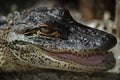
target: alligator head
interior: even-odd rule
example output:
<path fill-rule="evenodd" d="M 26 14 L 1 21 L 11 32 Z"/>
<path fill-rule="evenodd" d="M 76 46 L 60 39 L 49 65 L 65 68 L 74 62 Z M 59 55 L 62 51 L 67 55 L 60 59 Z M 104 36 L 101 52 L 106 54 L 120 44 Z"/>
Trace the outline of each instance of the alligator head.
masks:
<path fill-rule="evenodd" d="M 51 8 L 41 7 L 43 8 L 38 8 L 31 10 L 20 12 L 22 13 L 16 12 L 8 16 L 8 25 L 9 25 L 8 29 L 9 29 L 7 37 L 7 41 L 11 43 L 11 48 L 13 52 L 14 56 L 15 56 L 20 60 L 30 65 L 35 66 L 41 68 L 46 68 L 53 69 L 70 71 L 83 72 L 89 72 L 105 71 L 114 67 L 115 65 L 115 59 L 113 55 L 109 50 L 110 49 L 115 46 L 116 42 L 116 38 L 112 35 L 108 33 L 95 29 L 86 26 L 73 20 L 68 10 L 65 9 L 60 7 L 58 8 Z"/>

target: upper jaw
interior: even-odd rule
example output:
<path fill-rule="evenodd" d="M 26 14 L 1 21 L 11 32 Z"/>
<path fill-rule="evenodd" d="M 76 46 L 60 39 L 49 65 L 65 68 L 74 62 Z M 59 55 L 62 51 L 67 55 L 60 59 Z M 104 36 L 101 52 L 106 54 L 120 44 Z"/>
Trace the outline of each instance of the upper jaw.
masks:
<path fill-rule="evenodd" d="M 81 48 L 80 46 L 81 46 L 85 47 L 84 48 L 80 50 L 86 50 L 101 51 L 107 51 L 112 48 L 116 45 L 117 41 L 116 37 L 111 34 L 97 29 L 91 28 L 82 24 L 78 23 L 74 21 L 74 25 L 73 22 L 71 25 L 69 22 L 69 27 L 70 27 L 69 29 L 71 33 L 70 34 L 68 38 L 69 41 L 74 40 L 76 40 L 75 44 L 76 43 L 78 45 L 80 45 L 79 47 Z"/>

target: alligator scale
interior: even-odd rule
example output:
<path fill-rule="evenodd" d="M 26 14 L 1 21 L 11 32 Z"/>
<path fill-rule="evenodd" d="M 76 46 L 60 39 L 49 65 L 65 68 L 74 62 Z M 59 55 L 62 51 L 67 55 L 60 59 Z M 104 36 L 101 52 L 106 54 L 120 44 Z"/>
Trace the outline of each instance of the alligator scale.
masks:
<path fill-rule="evenodd" d="M 115 66 L 115 59 L 113 55 L 109 50 L 110 49 L 115 46 L 116 42 L 116 38 L 112 35 L 102 31 L 88 27 L 82 24 L 75 21 L 71 16 L 68 10 L 65 9 L 60 7 L 56 8 L 54 8 L 40 7 L 35 9 L 23 11 L 24 12 L 14 12 L 13 14 L 9 14 L 6 19 L 2 19 L 2 17 L 1 16 L 0 25 L 0 70 L 3 71 L 20 71 L 37 70 L 43 68 L 69 71 L 80 72 L 96 72 L 109 70 Z"/>

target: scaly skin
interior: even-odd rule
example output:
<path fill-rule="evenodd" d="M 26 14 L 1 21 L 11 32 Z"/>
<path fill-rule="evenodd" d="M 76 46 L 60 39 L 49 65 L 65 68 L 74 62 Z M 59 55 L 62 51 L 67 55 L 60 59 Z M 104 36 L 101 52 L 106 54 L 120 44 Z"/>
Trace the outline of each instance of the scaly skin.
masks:
<path fill-rule="evenodd" d="M 77 22 L 73 20 L 69 12 L 65 9 L 60 7 L 56 8 L 51 8 L 41 7 L 43 8 L 38 8 L 31 10 L 27 10 L 20 13 L 18 12 L 12 13 L 14 14 L 9 14 L 7 18 L 5 19 L 1 19 L 0 24 L 0 54 L 0 67 L 1 71 L 23 71 L 34 70 L 38 70 L 42 68 L 70 71 L 81 72 L 94 72 L 105 71 L 114 67 L 115 65 L 115 59 L 112 53 L 107 51 L 116 45 L 116 38 L 112 35 L 102 31 L 88 27 Z"/>

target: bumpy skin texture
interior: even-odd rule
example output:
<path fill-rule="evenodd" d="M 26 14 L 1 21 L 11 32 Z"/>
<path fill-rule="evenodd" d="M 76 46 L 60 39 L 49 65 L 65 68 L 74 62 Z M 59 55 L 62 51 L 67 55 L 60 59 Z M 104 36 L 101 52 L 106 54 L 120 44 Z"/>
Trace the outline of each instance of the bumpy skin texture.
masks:
<path fill-rule="evenodd" d="M 20 12 L 22 13 L 16 12 L 7 16 L 6 20 L 5 20 L 1 18 L 0 25 L 0 55 L 0 69 L 3 71 L 20 71 L 37 70 L 41 68 L 55 69 L 60 70 L 70 71 L 81 72 L 94 72 L 105 71 L 114 67 L 115 65 L 115 59 L 112 53 L 107 51 L 116 45 L 116 38 L 112 35 L 102 31 L 88 27 L 74 21 L 70 14 L 68 10 L 65 9 L 60 7 L 56 8 L 52 8 L 42 7 L 43 8 L 38 8 L 31 10 Z"/>

